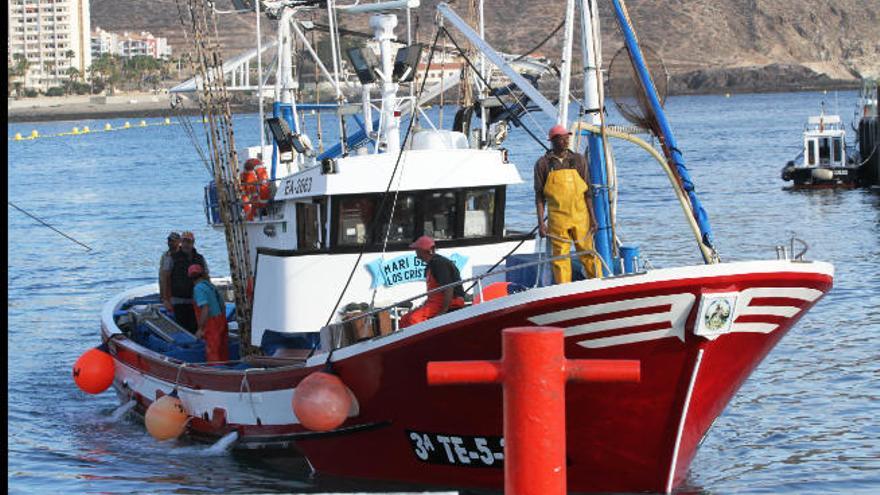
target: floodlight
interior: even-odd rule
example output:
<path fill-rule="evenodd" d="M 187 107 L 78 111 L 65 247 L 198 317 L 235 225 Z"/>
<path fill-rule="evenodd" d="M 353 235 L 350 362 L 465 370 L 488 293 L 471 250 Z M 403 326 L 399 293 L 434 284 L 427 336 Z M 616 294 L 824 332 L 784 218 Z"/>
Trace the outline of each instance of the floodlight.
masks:
<path fill-rule="evenodd" d="M 351 48 L 347 50 L 347 54 L 350 60 L 358 78 L 361 84 L 369 84 L 376 81 L 376 75 L 375 71 L 377 63 L 375 56 L 370 48 L 363 47 L 359 48 Z"/>
<path fill-rule="evenodd" d="M 423 46 L 422 44 L 414 44 L 398 50 L 394 64 L 392 79 L 398 82 L 403 83 L 412 81 L 419 63 Z"/>

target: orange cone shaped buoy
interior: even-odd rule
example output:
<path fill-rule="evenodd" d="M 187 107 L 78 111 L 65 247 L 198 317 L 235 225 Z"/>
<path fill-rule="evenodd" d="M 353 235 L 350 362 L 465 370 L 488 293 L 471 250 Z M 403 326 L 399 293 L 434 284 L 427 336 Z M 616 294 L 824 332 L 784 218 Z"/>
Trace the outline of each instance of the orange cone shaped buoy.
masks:
<path fill-rule="evenodd" d="M 339 427 L 347 418 L 352 405 L 352 396 L 348 388 L 338 376 L 324 372 L 315 372 L 305 378 L 296 386 L 292 402 L 293 410 L 299 421 L 306 428 L 313 431 L 328 431 Z"/>
<path fill-rule="evenodd" d="M 176 393 L 170 395 L 166 395 L 153 402 L 148 408 L 144 417 L 144 421 L 146 428 L 152 437 L 157 440 L 162 441 L 177 438 L 185 431 L 189 417 Z"/>
<path fill-rule="evenodd" d="M 97 348 L 93 348 L 83 354 L 75 363 L 73 367 L 73 377 L 75 382 L 80 389 L 90 394 L 98 394 L 108 389 L 111 385 L 113 381 L 115 373 L 113 358 L 107 353 Z"/>

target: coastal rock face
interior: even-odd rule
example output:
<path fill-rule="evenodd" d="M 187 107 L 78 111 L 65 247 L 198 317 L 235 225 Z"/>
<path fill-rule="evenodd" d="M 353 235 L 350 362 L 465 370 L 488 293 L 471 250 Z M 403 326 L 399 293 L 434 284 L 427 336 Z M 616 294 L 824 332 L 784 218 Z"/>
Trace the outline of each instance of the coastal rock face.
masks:
<path fill-rule="evenodd" d="M 755 91 L 827 88 L 852 83 L 860 77 L 880 77 L 880 1 L 871 0 L 631 0 L 626 5 L 641 42 L 651 47 L 662 57 L 671 76 L 670 92 Z M 485 0 L 487 40 L 502 51 L 521 53 L 532 49 L 563 20 L 566 1 L 524 2 L 520 0 Z M 150 30 L 154 35 L 167 37 L 176 54 L 188 49 L 178 17 L 176 0 L 92 0 L 92 25 L 113 31 Z M 220 31 L 225 53 L 229 56 L 254 46 L 254 15 L 222 15 L 220 19 Z M 600 15 L 603 28 L 603 57 L 607 64 L 623 43 L 609 2 L 600 2 Z M 433 36 L 433 9 L 438 0 L 423 0 L 418 19 L 420 40 L 430 42 Z M 558 61 L 561 32 L 538 50 L 539 54 Z M 366 20 L 353 21 L 347 16 L 340 16 L 341 26 L 368 32 Z M 466 17 L 469 0 L 451 2 L 458 13 Z M 274 23 L 262 23 L 267 37 L 274 31 Z M 232 8 L 228 0 L 217 0 L 218 9 Z"/>

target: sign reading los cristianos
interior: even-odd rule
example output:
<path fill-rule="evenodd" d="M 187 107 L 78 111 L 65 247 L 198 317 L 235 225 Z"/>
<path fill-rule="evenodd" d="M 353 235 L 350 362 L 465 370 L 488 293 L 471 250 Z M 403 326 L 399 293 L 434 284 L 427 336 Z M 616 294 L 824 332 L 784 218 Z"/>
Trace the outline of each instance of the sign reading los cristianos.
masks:
<path fill-rule="evenodd" d="M 426 280 L 425 272 L 426 264 L 414 254 L 407 254 L 386 261 L 380 258 L 365 265 L 373 278 L 371 288 L 375 288 L 381 285 L 391 287 L 399 284 Z M 468 257 L 456 253 L 447 257 L 456 265 L 460 272 L 467 263 Z"/>

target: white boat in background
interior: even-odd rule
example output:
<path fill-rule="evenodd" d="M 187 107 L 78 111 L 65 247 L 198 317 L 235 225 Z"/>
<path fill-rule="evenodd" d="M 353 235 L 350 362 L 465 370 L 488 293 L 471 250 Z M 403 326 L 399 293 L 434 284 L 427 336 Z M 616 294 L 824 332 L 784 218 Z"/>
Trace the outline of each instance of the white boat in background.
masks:
<path fill-rule="evenodd" d="M 433 47 L 407 43 L 407 49 L 392 50 L 399 13 L 418 6 L 418 0 L 353 5 L 304 0 L 261 2 L 266 14 L 278 20 L 279 52 L 270 142 L 248 147 L 242 158 L 259 158 L 268 163 L 273 194 L 262 205 L 246 199 L 239 181 L 218 178 L 205 191 L 207 221 L 226 232 L 242 232 L 230 254 L 232 281 L 217 283 L 235 288 L 236 315 L 253 314 L 238 323 L 246 340 L 231 339 L 231 362 L 205 363 L 203 347 L 163 312 L 154 286 L 137 287 L 108 301 L 102 313 L 101 336 L 115 366 L 113 386 L 121 401 L 143 414 L 161 396 L 174 393 L 190 419 L 185 432 L 192 439 L 212 442 L 235 434 L 234 449 L 281 449 L 304 455 L 319 473 L 430 486 L 502 488 L 504 451 L 501 390 L 490 387 L 427 387 L 427 362 L 497 359 L 504 327 L 549 325 L 564 328 L 567 358 L 640 360 L 642 381 L 636 384 L 574 383 L 567 388 L 568 488 L 574 491 L 670 491 L 684 480 L 699 444 L 740 386 L 779 340 L 833 286 L 833 266 L 783 253 L 770 260 L 722 263 L 712 243 L 711 230 L 659 102 L 655 100 L 634 34 L 618 0 L 612 1 L 642 88 L 646 90 L 662 150 L 607 126 L 597 109 L 604 105 L 596 67 L 602 64 L 595 46 L 599 21 L 594 0 L 568 1 L 559 105 L 549 102 L 446 4 L 438 5 L 438 36 L 466 38 L 480 53 L 469 74 L 477 82 L 465 132 L 440 128 L 421 109 L 431 88 L 410 86 L 420 50 Z M 541 273 L 549 260 L 534 233 L 509 230 L 505 225 L 508 187 L 523 181 L 503 144 L 509 124 L 518 125 L 525 108 L 509 108 L 511 101 L 525 102 L 574 130 L 587 143 L 597 216 L 596 252 L 604 262 L 604 278 L 551 285 Z M 646 268 L 615 236 L 616 219 L 616 164 L 604 152 L 603 140 L 619 137 L 638 144 L 657 160 L 670 181 L 705 264 L 661 269 Z M 363 86 L 361 102 L 340 101 L 330 109 L 342 139 L 320 154 L 306 136 L 305 111 L 328 109 L 295 100 L 292 64 L 298 42 L 311 52 L 309 41 L 297 36 L 300 19 L 318 12 L 335 15 L 369 15 L 379 56 L 356 49 L 348 53 Z M 464 308 L 400 329 L 398 318 L 424 296 L 424 268 L 407 245 L 422 234 L 435 237 L 439 253 L 457 263 L 472 301 Z M 346 421 L 330 431 L 309 431 L 290 407 L 302 380 L 329 368 L 350 389 L 353 399 Z M 584 122 L 568 117 L 571 50 L 576 26 L 583 40 Z M 516 85 L 511 100 L 495 97 L 484 76 L 493 64 Z M 332 82 L 341 58 L 334 43 L 334 61 L 320 66 Z M 252 295 L 241 298 L 241 266 L 253 285 Z M 501 283 L 505 289 L 490 299 L 488 286 Z M 542 143 L 545 130 L 529 130 Z M 223 91 L 222 77 L 208 82 Z M 259 351 L 239 354 L 239 345 Z"/>
<path fill-rule="evenodd" d="M 853 147 L 847 147 L 846 130 L 839 115 L 826 115 L 823 110 L 820 116 L 810 116 L 803 132 L 803 150 L 795 160 L 788 162 L 782 170 L 782 180 L 792 181 L 795 188 L 857 187 L 860 179 L 860 165 L 857 160 L 859 152 Z"/>

